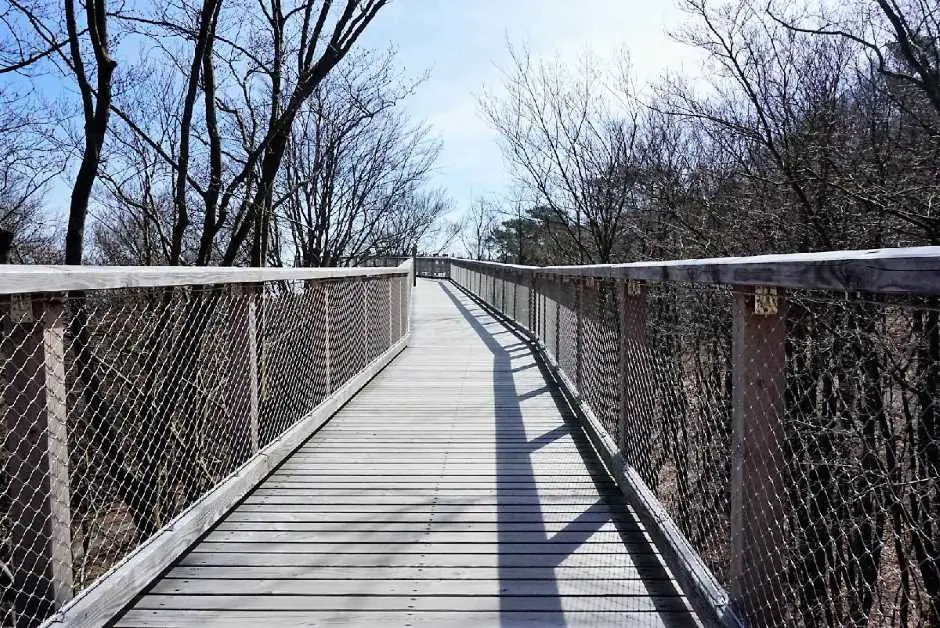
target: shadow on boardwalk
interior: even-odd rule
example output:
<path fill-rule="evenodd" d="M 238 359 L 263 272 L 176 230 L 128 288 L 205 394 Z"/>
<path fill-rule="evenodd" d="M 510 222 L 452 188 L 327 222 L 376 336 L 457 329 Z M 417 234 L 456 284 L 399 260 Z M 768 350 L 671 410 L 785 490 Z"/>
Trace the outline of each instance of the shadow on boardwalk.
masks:
<path fill-rule="evenodd" d="M 464 295 L 485 312 L 487 308 L 476 297 L 445 281 L 439 281 L 440 287 L 493 355 L 493 393 L 496 404 L 496 467 L 498 476 L 524 475 L 513 483 L 511 492 L 502 484 L 497 485 L 497 528 L 500 547 L 510 547 L 517 543 L 547 544 L 567 551 L 551 552 L 554 561 L 540 564 L 534 578 L 544 581 L 545 612 L 557 615 L 558 625 L 564 625 L 564 615 L 555 570 L 570 554 L 570 548 L 580 546 L 612 519 L 625 547 L 635 560 L 639 576 L 652 601 L 660 622 L 668 626 L 687 626 L 695 623 L 691 615 L 679 612 L 675 603 L 682 594 L 675 587 L 668 573 L 659 560 L 643 560 L 655 552 L 635 518 L 624 496 L 609 478 L 578 422 L 576 414 L 561 391 L 551 385 L 521 394 L 517 391 L 514 375 L 530 366 L 514 368 L 513 359 L 531 356 L 546 382 L 552 381 L 547 365 L 539 358 L 530 341 L 494 318 L 484 323 L 476 313 L 469 310 L 458 294 Z M 549 443 L 566 436 L 571 436 L 583 460 L 600 498 L 559 531 L 551 533 L 546 528 L 537 478 L 531 455 Z M 565 423 L 532 440 L 528 439 L 521 406 L 521 401 L 545 394 L 550 395 Z M 509 507 L 522 501 L 532 506 L 533 524 L 523 539 L 516 531 L 509 534 Z M 519 555 L 501 550 L 499 556 L 500 581 L 510 580 L 510 570 L 520 565 Z M 503 626 L 514 623 L 509 614 L 517 610 L 512 596 L 500 596 L 500 608 Z M 511 334 L 520 341 L 509 346 L 496 340 L 496 335 Z M 610 513 L 612 517 L 596 516 L 601 513 Z"/>

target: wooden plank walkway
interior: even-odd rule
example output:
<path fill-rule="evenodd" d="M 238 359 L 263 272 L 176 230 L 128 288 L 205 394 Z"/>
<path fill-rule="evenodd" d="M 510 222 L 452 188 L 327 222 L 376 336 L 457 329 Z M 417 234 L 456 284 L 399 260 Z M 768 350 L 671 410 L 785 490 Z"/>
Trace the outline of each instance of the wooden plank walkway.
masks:
<path fill-rule="evenodd" d="M 518 626 L 684 626 L 696 623 L 641 528 L 591 452 L 586 440 L 560 409 L 528 346 L 449 282 L 420 279 L 416 293 L 414 331 L 411 346 L 237 507 L 116 621 L 117 626 Z"/>

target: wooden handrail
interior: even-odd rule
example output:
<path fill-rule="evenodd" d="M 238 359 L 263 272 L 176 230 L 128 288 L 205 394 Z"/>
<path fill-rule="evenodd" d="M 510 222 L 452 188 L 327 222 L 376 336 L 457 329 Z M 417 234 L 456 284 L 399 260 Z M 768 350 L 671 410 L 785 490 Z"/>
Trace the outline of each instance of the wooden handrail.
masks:
<path fill-rule="evenodd" d="M 455 265 L 499 268 L 509 271 L 535 272 L 540 275 L 620 279 L 659 282 L 666 281 L 778 287 L 801 289 L 940 295 L 940 246 L 897 248 L 774 255 L 640 262 L 622 264 L 537 267 L 448 258 Z"/>
<path fill-rule="evenodd" d="M 0 265 L 0 294 L 37 293 L 132 288 L 222 284 L 247 284 L 274 281 L 308 280 L 357 277 L 374 277 L 388 275 L 408 275 L 411 271 L 410 259 L 396 267 L 285 268 L 238 268 L 206 267 L 29 265 Z"/>

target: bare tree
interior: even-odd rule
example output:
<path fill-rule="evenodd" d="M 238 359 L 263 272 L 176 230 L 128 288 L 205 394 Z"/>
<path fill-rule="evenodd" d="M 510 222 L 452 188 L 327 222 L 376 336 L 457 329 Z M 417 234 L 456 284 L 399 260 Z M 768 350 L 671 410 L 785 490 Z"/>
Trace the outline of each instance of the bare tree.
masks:
<path fill-rule="evenodd" d="M 490 259 L 493 245 L 493 238 L 498 222 L 498 212 L 494 202 L 490 200 L 481 198 L 476 200 L 464 217 L 461 226 L 461 242 L 466 253 L 471 259 L 484 260 Z"/>
<path fill-rule="evenodd" d="M 442 208 L 438 202 L 425 202 L 418 190 L 426 180 L 439 150 L 439 143 L 431 138 L 425 126 L 413 124 L 395 107 L 413 90 L 413 84 L 400 84 L 391 54 L 380 58 L 368 53 L 351 58 L 317 89 L 308 104 L 301 111 L 288 148 L 284 172 L 275 191 L 275 217 L 289 235 L 297 264 L 304 266 L 330 266 L 356 263 L 374 256 L 402 252 L 403 240 L 412 239 L 438 221 Z M 280 250 L 274 249 L 275 263 L 282 263 Z"/>
<path fill-rule="evenodd" d="M 631 109 L 616 114 L 608 105 L 610 93 L 593 60 L 585 57 L 576 69 L 556 64 L 536 63 L 524 52 L 512 51 L 513 67 L 507 75 L 504 94 L 486 96 L 481 103 L 484 115 L 500 136 L 503 150 L 523 190 L 527 191 L 531 203 L 549 208 L 563 227 L 575 251 L 575 261 L 609 262 L 616 257 L 618 244 L 627 233 L 626 218 L 644 205 L 640 183 L 638 133 L 639 114 Z"/>

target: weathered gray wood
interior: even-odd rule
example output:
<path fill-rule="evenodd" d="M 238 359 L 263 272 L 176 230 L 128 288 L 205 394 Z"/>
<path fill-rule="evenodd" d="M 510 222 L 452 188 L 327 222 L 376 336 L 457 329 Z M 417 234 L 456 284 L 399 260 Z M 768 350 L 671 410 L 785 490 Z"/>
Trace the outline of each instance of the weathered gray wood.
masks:
<path fill-rule="evenodd" d="M 260 393 L 259 376 L 258 333 L 257 316 L 257 299 L 263 299 L 263 291 L 250 290 L 248 298 L 248 327 L 247 331 L 248 339 L 248 365 L 250 402 L 249 413 L 250 447 L 253 455 L 260 450 L 259 411 L 259 397 Z"/>
<path fill-rule="evenodd" d="M 363 516 L 378 520 L 386 519 L 391 516 L 402 517 L 430 517 L 446 520 L 479 521 L 492 521 L 495 515 L 502 521 L 509 523 L 517 521 L 560 522 L 569 522 L 576 517 L 596 521 L 598 516 L 608 516 L 614 511 L 607 504 L 594 504 L 588 511 L 576 505 L 542 504 L 539 509 L 509 504 L 495 506 L 468 504 L 449 505 L 431 502 L 421 505 L 413 505 L 405 509 L 395 505 L 384 504 L 370 504 L 362 506 L 346 506 L 331 504 L 288 504 L 276 506 L 261 504 L 243 503 L 229 518 L 271 514 L 271 521 L 277 521 L 289 516 L 294 517 L 301 515 L 317 521 L 328 515 L 336 521 L 356 521 L 355 516 Z"/>
<path fill-rule="evenodd" d="M 181 566 L 172 568 L 166 576 L 173 579 L 279 579 L 294 578 L 304 580 L 373 580 L 377 579 L 404 580 L 517 580 L 541 578 L 545 573 L 538 567 L 501 567 L 495 566 L 459 567 L 406 566 L 392 566 L 344 567 L 326 566 Z M 557 580 L 633 580 L 648 579 L 647 570 L 634 566 L 591 565 L 582 567 L 558 567 L 553 577 Z"/>
<path fill-rule="evenodd" d="M 681 597 L 623 596 L 561 596 L 537 595 L 533 596 L 461 595 L 456 591 L 454 595 L 377 596 L 373 595 L 318 596 L 314 595 L 146 595 L 134 607 L 138 609 L 179 610 L 195 609 L 208 610 L 300 610 L 304 611 L 333 610 L 352 608 L 362 611 L 410 610 L 420 612 L 451 612 L 507 611 L 546 612 L 560 607 L 565 611 L 602 611 L 611 612 L 638 611 L 653 612 L 657 610 L 680 611 L 687 608 Z"/>
<path fill-rule="evenodd" d="M 343 611 L 244 611 L 238 610 L 216 611 L 193 610 L 185 611 L 155 610 L 132 610 L 115 625 L 120 627 L 161 628 L 168 626 L 204 628 L 218 626 L 250 627 L 265 626 L 276 628 L 343 626 L 373 628 L 377 626 L 401 626 L 447 628 L 477 628 L 481 626 L 557 628 L 621 628 L 625 626 L 641 626 L 645 628 L 657 628 L 681 625 L 687 621 L 687 613 L 665 611 L 569 612 L 493 611 L 487 612 L 451 613 L 379 612 Z"/>
<path fill-rule="evenodd" d="M 230 577 L 181 579 L 169 577 L 161 580 L 148 592 L 152 595 L 182 596 L 203 595 L 248 596 L 274 595 L 279 596 L 344 596 L 355 597 L 366 595 L 420 597 L 453 595 L 490 597 L 497 596 L 597 596 L 650 597 L 650 590 L 642 580 L 616 577 L 605 580 L 503 579 L 497 573 L 487 579 L 459 580 L 449 577 L 435 579 L 421 578 L 411 580 L 395 575 L 381 579 L 373 577 L 351 581 L 347 579 L 328 580 L 320 579 L 302 579 L 298 577 L 235 579 Z"/>
<path fill-rule="evenodd" d="M 730 591 L 734 605 L 749 623 L 768 626 L 780 617 L 787 600 L 781 598 L 779 592 L 785 589 L 785 560 L 779 541 L 786 536 L 786 501 L 780 494 L 780 479 L 785 470 L 784 456 L 785 442 L 784 427 L 786 376 L 786 303 L 782 294 L 777 295 L 777 312 L 773 314 L 756 314 L 753 291 L 735 294 L 733 331 L 732 390 L 733 435 L 731 482 L 731 559 L 729 574 Z"/>
<path fill-rule="evenodd" d="M 498 263 L 452 259 L 452 265 L 469 269 L 490 269 L 507 268 L 559 277 L 583 277 L 705 283 L 844 291 L 864 291 L 876 293 L 909 293 L 927 295 L 940 295 L 940 246 L 826 252 L 683 260 L 604 265 L 542 267 L 502 265 Z"/>
<path fill-rule="evenodd" d="M 35 625 L 72 598 L 72 566 L 68 477 L 68 463 L 64 334 L 66 322 L 62 299 L 29 299 L 17 304 L 7 303 L 0 355 L 5 366 L 3 375 L 7 457 L 4 468 L 7 481 L 10 562 L 8 566 L 13 578 L 10 597 L 22 625 Z"/>
<path fill-rule="evenodd" d="M 194 551 L 182 558 L 178 564 L 185 566 L 270 566 L 305 567 L 334 566 L 341 567 L 388 567 L 411 566 L 448 567 L 489 567 L 498 568 L 521 567 L 536 568 L 553 573 L 559 568 L 634 567 L 652 570 L 656 573 L 662 573 L 662 557 L 655 554 L 631 554 L 624 552 L 606 556 L 596 553 L 575 552 L 563 555 L 543 553 L 519 553 L 507 554 L 474 552 L 472 548 L 468 547 L 451 553 L 405 553 L 373 551 L 369 552 L 285 553 L 233 552 L 206 552 Z"/>
<path fill-rule="evenodd" d="M 255 268 L 126 266 L 0 265 L 0 294 L 29 293 L 193 285 L 255 283 L 275 281 L 298 281 L 335 278 L 392 276 L 406 276 L 411 272 L 412 264 L 408 262 L 396 268 Z"/>
<path fill-rule="evenodd" d="M 355 531 L 351 530 L 321 530 L 317 531 L 301 530 L 213 530 L 206 537 L 206 542 L 215 543 L 304 544 L 430 544 L 443 545 L 462 543 L 490 546 L 494 544 L 524 544 L 536 547 L 569 543 L 591 544 L 598 543 L 611 543 L 618 544 L 625 538 L 644 539 L 643 532 L 637 531 L 621 535 L 616 529 L 600 531 L 561 530 L 549 535 L 545 529 L 522 531 L 501 530 L 489 531 L 437 531 L 423 530 L 401 531 L 387 526 L 380 530 Z"/>
<path fill-rule="evenodd" d="M 550 538 L 558 538 L 556 533 L 589 533 L 587 537 L 596 540 L 598 533 L 617 534 L 618 529 L 609 517 L 570 521 L 547 522 L 534 518 L 527 522 L 505 522 L 496 513 L 487 521 L 468 522 L 461 519 L 432 519 L 426 516 L 408 521 L 391 517 L 384 517 L 373 514 L 358 521 L 343 521 L 344 518 L 331 513 L 328 521 L 306 521 L 288 518 L 274 518 L 243 519 L 228 517 L 215 527 L 212 534 L 243 531 L 271 534 L 280 532 L 325 533 L 347 533 L 351 534 L 400 532 L 429 534 L 439 532 L 461 534 L 452 538 L 461 541 L 464 535 L 474 535 L 468 541 L 479 539 L 481 534 L 486 534 L 485 538 L 491 541 L 499 539 L 498 534 L 503 532 L 510 540 L 515 533 L 552 533 Z M 643 533 L 639 531 L 630 535 L 641 537 Z"/>

